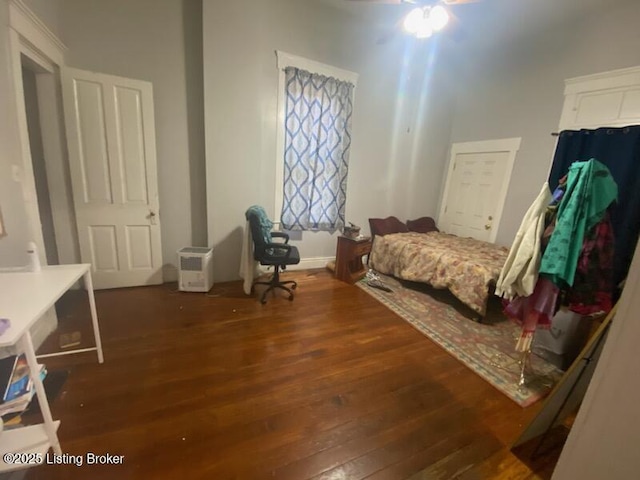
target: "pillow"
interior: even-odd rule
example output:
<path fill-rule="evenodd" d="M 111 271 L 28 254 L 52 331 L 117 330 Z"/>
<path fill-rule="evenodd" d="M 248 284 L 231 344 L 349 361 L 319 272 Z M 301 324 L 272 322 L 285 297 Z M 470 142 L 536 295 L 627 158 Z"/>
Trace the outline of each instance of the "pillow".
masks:
<path fill-rule="evenodd" d="M 384 219 L 378 218 L 370 218 L 369 221 L 372 238 L 377 235 L 382 236 L 394 233 L 405 233 L 409 231 L 406 225 L 397 218 L 393 216 L 391 216 Z"/>
<path fill-rule="evenodd" d="M 435 221 L 430 217 L 422 217 L 415 220 L 407 220 L 406 224 L 409 231 L 420 233 L 439 232 L 439 230 L 436 226 Z"/>

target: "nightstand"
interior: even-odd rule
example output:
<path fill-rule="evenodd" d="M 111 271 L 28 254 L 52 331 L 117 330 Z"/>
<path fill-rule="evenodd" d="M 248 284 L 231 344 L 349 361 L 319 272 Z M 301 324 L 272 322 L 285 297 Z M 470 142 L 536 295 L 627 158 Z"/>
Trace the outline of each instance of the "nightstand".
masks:
<path fill-rule="evenodd" d="M 338 236 L 335 271 L 336 278 L 349 283 L 354 283 L 363 277 L 366 273 L 366 269 L 362 262 L 362 257 L 370 253 L 372 246 L 372 241 L 370 237 L 366 237 L 359 239 L 354 239 L 343 236 Z"/>

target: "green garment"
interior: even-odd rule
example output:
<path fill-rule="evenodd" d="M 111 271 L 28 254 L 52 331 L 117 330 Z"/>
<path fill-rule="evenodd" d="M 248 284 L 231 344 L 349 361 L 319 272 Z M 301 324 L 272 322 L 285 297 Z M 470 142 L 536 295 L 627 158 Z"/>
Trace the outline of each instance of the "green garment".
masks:
<path fill-rule="evenodd" d="M 610 204 L 618 198 L 618 187 L 607 167 L 595 159 L 584 162 L 576 162 L 572 164 L 569 170 L 566 190 L 558 210 L 556 225 L 541 261 L 540 274 L 546 277 L 559 287 L 572 286 L 585 235 L 601 220 Z"/>
<path fill-rule="evenodd" d="M 245 214 L 248 220 L 248 216 L 252 214 L 257 216 L 259 220 L 262 237 L 264 243 L 267 244 L 272 242 L 272 238 L 271 231 L 274 225 L 268 217 L 263 207 L 257 205 L 253 205 L 247 210 Z"/>

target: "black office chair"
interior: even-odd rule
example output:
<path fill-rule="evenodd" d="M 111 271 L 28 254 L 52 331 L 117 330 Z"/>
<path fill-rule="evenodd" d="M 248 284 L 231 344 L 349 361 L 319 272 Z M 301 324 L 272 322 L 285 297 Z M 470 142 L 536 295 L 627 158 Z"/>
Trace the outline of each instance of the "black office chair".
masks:
<path fill-rule="evenodd" d="M 288 245 L 289 235 L 283 232 L 271 231 L 273 224 L 268 218 L 262 207 L 254 206 L 247 210 L 245 214 L 250 226 L 254 245 L 254 259 L 262 265 L 275 267 L 270 281 L 257 281 L 253 283 L 252 290 L 255 285 L 267 285 L 268 287 L 262 295 L 260 300 L 262 304 L 266 304 L 266 297 L 269 292 L 278 289 L 288 292 L 290 301 L 294 299 L 293 291 L 297 286 L 296 281 L 280 281 L 280 269 L 285 270 L 287 265 L 294 265 L 300 262 L 299 250 L 294 246 Z M 271 241 L 273 237 L 284 239 L 284 243 Z M 285 285 L 291 285 L 290 289 Z"/>

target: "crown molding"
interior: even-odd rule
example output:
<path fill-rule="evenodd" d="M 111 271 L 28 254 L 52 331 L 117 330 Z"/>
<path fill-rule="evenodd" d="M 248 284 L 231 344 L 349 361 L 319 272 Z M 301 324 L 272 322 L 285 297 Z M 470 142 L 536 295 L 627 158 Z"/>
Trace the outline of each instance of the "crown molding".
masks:
<path fill-rule="evenodd" d="M 640 85 L 640 66 L 626 68 L 566 79 L 565 82 L 565 95 L 576 94 L 587 91 L 591 91 L 615 88 L 623 88 L 631 86 Z"/>
<path fill-rule="evenodd" d="M 54 61 L 60 65 L 64 64 L 64 55 L 68 48 L 30 8 L 25 4 L 23 0 L 10 0 L 9 5 L 9 26 L 24 38 L 41 50 Z"/>
<path fill-rule="evenodd" d="M 569 85 L 570 84 L 580 83 L 593 80 L 608 79 L 613 77 L 622 76 L 633 74 L 640 74 L 640 66 L 626 68 L 603 72 L 570 78 L 565 80 L 565 84 Z"/>

